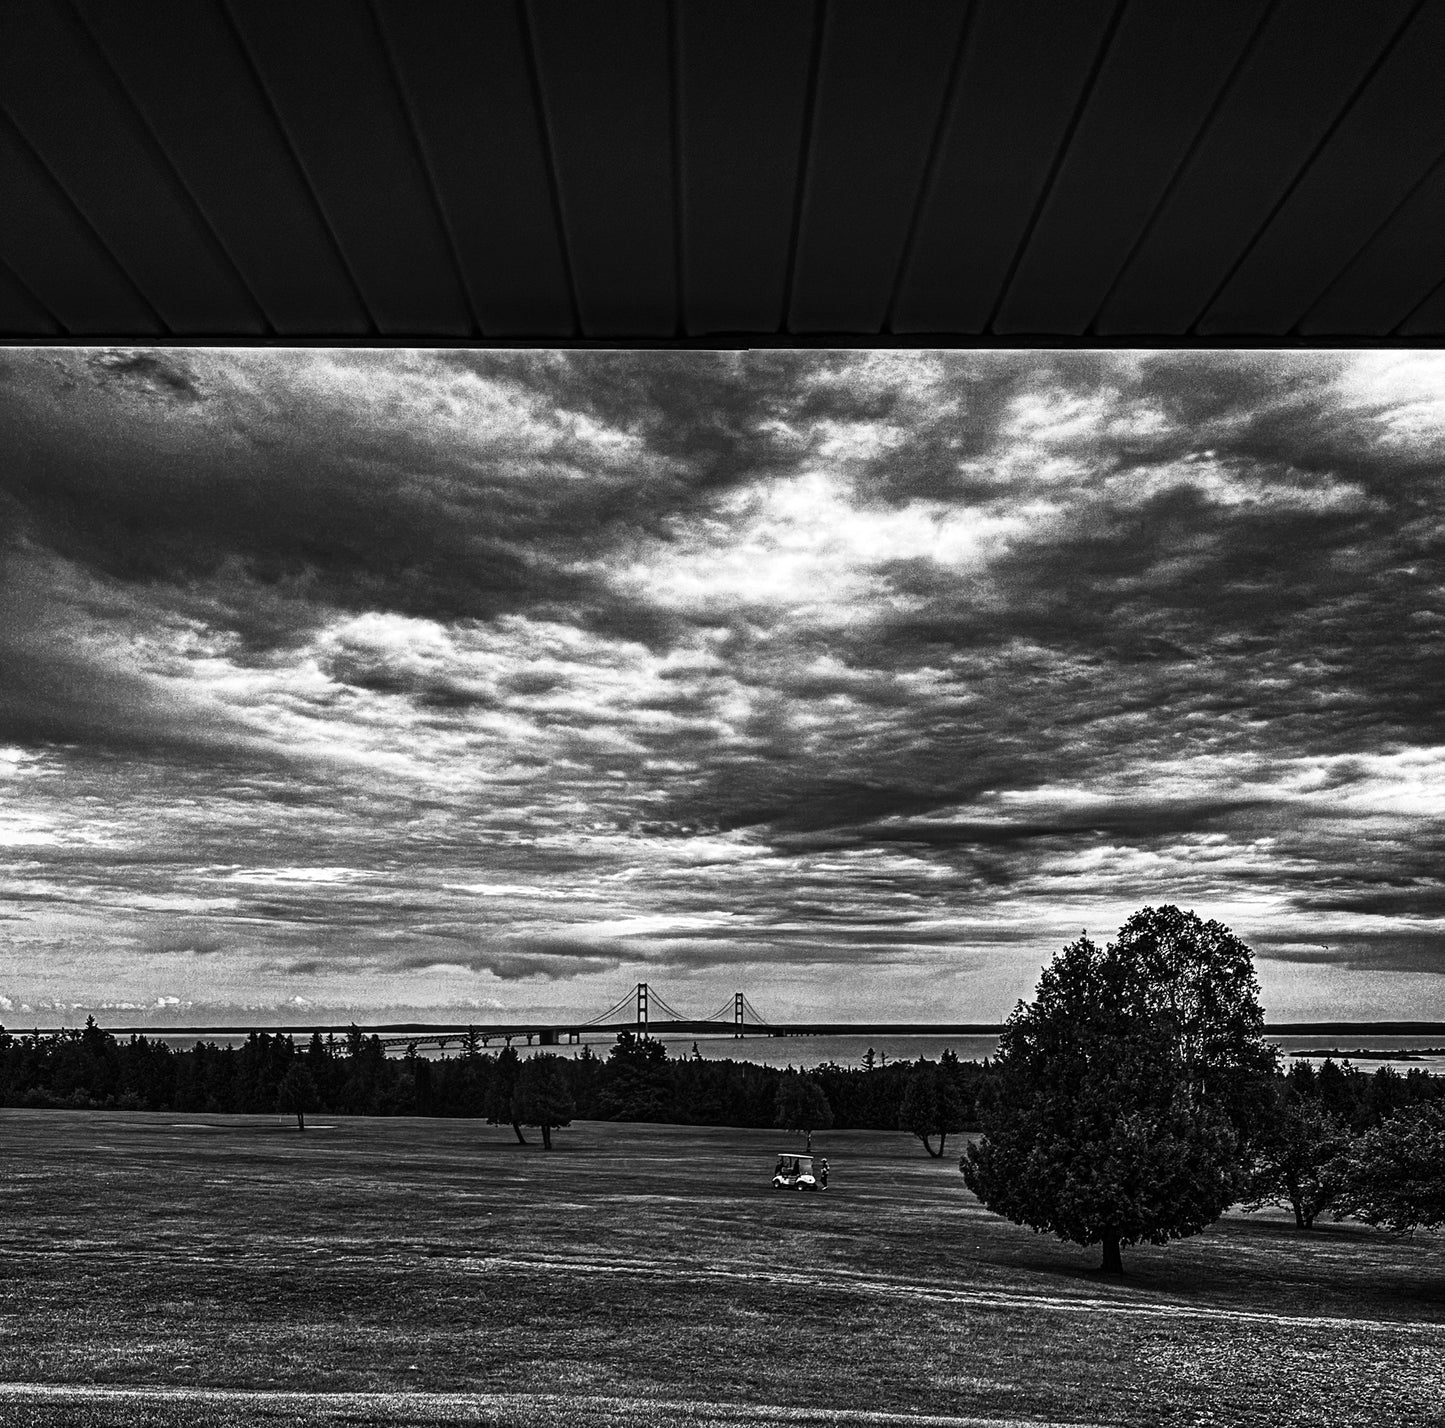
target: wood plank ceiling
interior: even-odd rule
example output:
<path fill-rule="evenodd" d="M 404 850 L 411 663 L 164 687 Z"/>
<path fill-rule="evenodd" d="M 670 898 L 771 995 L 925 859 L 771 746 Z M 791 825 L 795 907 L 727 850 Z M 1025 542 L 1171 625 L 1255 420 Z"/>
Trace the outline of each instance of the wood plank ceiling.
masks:
<path fill-rule="evenodd" d="M 764 341 L 829 339 L 988 341 L 1430 340 L 1445 329 L 1445 0 L 542 0 L 0 0 L 0 331 L 11 337 L 147 338 Z"/>

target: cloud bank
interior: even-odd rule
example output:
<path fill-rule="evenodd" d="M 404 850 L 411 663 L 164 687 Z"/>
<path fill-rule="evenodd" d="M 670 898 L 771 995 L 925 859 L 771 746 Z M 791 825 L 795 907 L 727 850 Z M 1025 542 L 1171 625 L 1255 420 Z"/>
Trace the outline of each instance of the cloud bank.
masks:
<path fill-rule="evenodd" d="M 1445 362 L 1436 353 L 516 353 L 50 349 L 0 354 L 0 857 L 0 989 L 13 1003 L 270 1004 L 604 1007 L 642 977 L 702 1011 L 737 987 L 776 1015 L 996 1018 L 1031 990 L 1039 965 L 1082 926 L 1107 936 L 1135 906 L 1170 900 L 1226 921 L 1255 946 L 1272 1015 L 1445 1016 L 1445 879 L 1438 874 L 1445 772 Z"/>

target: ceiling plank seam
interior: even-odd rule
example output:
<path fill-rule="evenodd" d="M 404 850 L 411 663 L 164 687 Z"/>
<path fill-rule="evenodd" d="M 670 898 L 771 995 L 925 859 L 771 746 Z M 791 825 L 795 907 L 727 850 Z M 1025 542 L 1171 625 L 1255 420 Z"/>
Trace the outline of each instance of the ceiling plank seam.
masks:
<path fill-rule="evenodd" d="M 667 47 L 669 74 L 669 132 L 671 171 L 675 306 L 674 336 L 683 337 L 688 333 L 687 296 L 686 211 L 686 160 L 683 141 L 683 72 L 680 29 L 676 0 L 667 0 L 665 8 L 667 28 Z"/>
<path fill-rule="evenodd" d="M 437 179 L 425 147 L 421 141 L 416 119 L 404 85 L 401 81 L 397 60 L 389 38 L 376 12 L 375 0 L 367 0 L 366 10 L 383 62 L 388 81 L 393 89 L 408 141 L 425 182 L 425 188 L 434 218 L 443 237 L 448 256 L 473 335 L 484 332 L 472 298 L 454 232 L 440 197 Z"/>
<path fill-rule="evenodd" d="M 791 316 L 803 219 L 807 201 L 818 100 L 819 81 L 827 26 L 827 0 L 816 0 L 804 104 L 803 124 L 800 141 L 794 205 L 790 229 L 785 270 L 785 280 L 777 332 L 785 334 L 792 330 Z"/>
<path fill-rule="evenodd" d="M 61 333 L 69 333 L 70 330 L 32 288 L 10 265 L 0 258 L 0 275 L 11 284 Z M 7 337 L 7 341 L 15 340 Z"/>
<path fill-rule="evenodd" d="M 1270 0 L 1225 78 L 1213 102 L 1150 213 L 1123 257 L 1084 330 L 1086 336 L 1097 335 L 1097 325 L 1134 261 L 1154 230 L 1171 199 L 1188 174 L 1191 165 L 1233 92 L 1241 75 L 1258 48 L 1265 31 L 1279 8 L 1280 0 Z"/>
<path fill-rule="evenodd" d="M 273 123 L 336 259 L 369 326 L 371 335 L 380 335 L 380 325 L 315 187 L 255 59 L 226 0 L 213 0 L 239 56 Z"/>
<path fill-rule="evenodd" d="M 32 143 L 8 111 L 0 106 L 0 113 L 17 143 L 39 169 L 58 195 L 78 226 L 93 240 L 138 304 L 154 321 L 162 334 L 170 336 L 177 335 L 139 285 L 102 234 L 90 220 L 44 156 Z M 62 328 L 77 335 L 86 334 L 62 322 Z"/>
<path fill-rule="evenodd" d="M 1445 150 L 1443 148 L 1423 173 L 1350 255 L 1337 273 L 1289 329 L 1290 336 L 1301 336 L 1303 328 L 1313 313 L 1322 305 L 1351 270 L 1427 186 L 1436 178 L 1445 162 Z M 1389 330 L 1396 334 L 1430 298 L 1439 287 L 1438 282 L 1416 302 Z"/>
<path fill-rule="evenodd" d="M 935 180 L 941 155 L 945 131 L 954 106 L 979 7 L 977 0 L 973 0 L 959 34 L 930 142 L 922 177 L 916 194 L 883 320 L 883 332 L 893 332 L 897 308 L 916 248 L 922 220 Z"/>
<path fill-rule="evenodd" d="M 1105 64 L 1112 44 L 1130 0 L 1119 0 L 1102 37 L 1068 124 L 1006 271 L 983 329 L 990 336 L 995 335 L 993 330 L 1045 210 L 1050 194 L 1061 171 Z"/>
<path fill-rule="evenodd" d="M 565 204 L 559 180 L 555 140 L 547 116 L 536 43 L 527 0 L 516 0 L 519 28 L 536 122 L 541 135 L 551 203 L 567 285 L 571 326 L 570 336 L 577 336 L 582 330 L 580 299 L 565 217 Z"/>
<path fill-rule="evenodd" d="M 1192 337 L 1260 243 L 1267 232 L 1347 119 L 1376 76 L 1388 61 L 1425 5 L 1426 0 L 1417 0 L 1394 34 L 1353 88 L 1335 118 L 1318 140 L 1260 224 L 1254 235 L 1237 255 L 1203 305 L 1184 329 L 1183 335 Z M 1331 283 L 1339 278 L 1337 273 Z"/>
<path fill-rule="evenodd" d="M 92 50 L 114 90 L 131 113 L 139 131 L 156 158 L 176 197 L 188 210 L 202 239 L 213 254 L 230 273 L 267 333 L 274 336 L 276 328 L 225 240 L 216 229 L 186 182 L 180 168 L 124 80 L 117 65 L 96 33 L 76 6 L 69 2 L 67 9 L 77 31 Z"/>

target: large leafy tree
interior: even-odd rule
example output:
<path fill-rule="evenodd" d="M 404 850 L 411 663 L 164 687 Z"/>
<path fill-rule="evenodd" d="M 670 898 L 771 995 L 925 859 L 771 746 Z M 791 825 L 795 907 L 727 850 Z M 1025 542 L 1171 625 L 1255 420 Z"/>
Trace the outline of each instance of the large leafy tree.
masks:
<path fill-rule="evenodd" d="M 558 1056 L 548 1053 L 540 1053 L 523 1062 L 518 1073 L 512 1100 L 514 1116 L 523 1124 L 540 1128 L 545 1150 L 552 1150 L 551 1130 L 569 1125 L 576 1109 L 566 1075 Z"/>
<path fill-rule="evenodd" d="M 1102 950 L 1085 936 L 1064 948 L 1042 975 L 1033 1004 L 1016 1008 L 1001 1039 L 991 1093 L 980 1110 L 984 1133 L 960 1162 L 967 1184 L 990 1209 L 1022 1224 L 1082 1245 L 1101 1244 L 1105 1272 L 1122 1273 L 1121 1247 L 1140 1242 L 1160 1243 L 1200 1232 L 1240 1195 L 1249 1148 L 1249 1131 L 1268 1099 L 1275 1055 L 1261 1040 L 1263 1020 L 1250 949 L 1221 924 L 1164 905 L 1131 915 L 1114 942 Z"/>
<path fill-rule="evenodd" d="M 1298 1228 L 1310 1230 L 1319 1214 L 1331 1204 L 1340 1189 L 1341 1176 L 1338 1158 L 1349 1142 L 1350 1130 L 1315 1098 L 1291 1095 L 1286 1091 L 1265 1121 L 1263 1133 L 1257 1142 L 1245 1191 L 1246 1204 L 1252 1209 L 1268 1204 L 1289 1204 Z"/>
<path fill-rule="evenodd" d="M 1403 1109 L 1353 1140 L 1337 1162 L 1343 1180 L 1334 1206 L 1336 1218 L 1349 1215 L 1401 1234 L 1420 1228 L 1445 1227 L 1445 1101 Z"/>

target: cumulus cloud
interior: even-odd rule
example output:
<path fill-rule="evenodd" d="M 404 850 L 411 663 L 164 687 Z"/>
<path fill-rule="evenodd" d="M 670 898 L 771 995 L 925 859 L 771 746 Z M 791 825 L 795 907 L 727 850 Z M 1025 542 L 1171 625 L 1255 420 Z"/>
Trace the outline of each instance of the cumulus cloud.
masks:
<path fill-rule="evenodd" d="M 629 978 L 678 977 L 708 1000 L 747 975 L 803 1012 L 842 995 L 830 968 L 941 1016 L 999 1016 L 1080 918 L 1103 934 L 1143 902 L 1191 903 L 1254 939 L 1277 1007 L 1306 1006 L 1324 969 L 1376 976 L 1375 1008 L 1443 1015 L 1439 798 L 1445 791 L 1444 361 L 1429 353 L 769 353 L 156 351 L 0 352 L 0 665 L 0 841 L 16 858 L 0 906 L 17 930 L 3 980 L 36 1000 L 107 994 L 148 1006 L 185 969 L 190 997 L 232 1002 L 255 983 L 331 1006 L 565 996 L 606 1004 Z M 954 1005 L 972 978 L 987 1004 Z"/>

